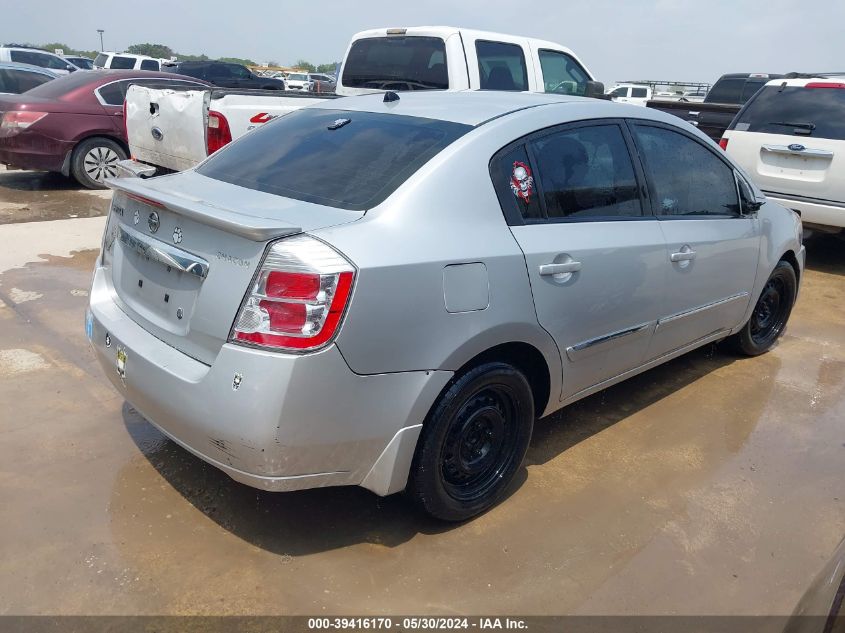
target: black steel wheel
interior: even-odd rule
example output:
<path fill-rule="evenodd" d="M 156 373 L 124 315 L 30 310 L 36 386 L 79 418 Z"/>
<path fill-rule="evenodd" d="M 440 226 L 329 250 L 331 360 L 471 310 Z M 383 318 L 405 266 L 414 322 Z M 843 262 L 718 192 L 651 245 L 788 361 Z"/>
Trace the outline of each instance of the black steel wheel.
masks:
<path fill-rule="evenodd" d="M 742 354 L 753 356 L 767 352 L 782 334 L 789 318 L 797 293 L 797 280 L 794 269 L 788 262 L 780 261 L 771 274 L 765 284 L 749 320 L 740 332 L 732 337 L 735 345 Z"/>
<path fill-rule="evenodd" d="M 525 376 L 512 366 L 502 363 L 487 363 L 471 370 L 459 377 L 439 399 L 424 425 L 412 466 L 407 491 L 426 513 L 441 519 L 451 521 L 465 520 L 486 510 L 499 500 L 521 465 L 528 447 L 534 420 L 534 406 L 532 392 Z"/>

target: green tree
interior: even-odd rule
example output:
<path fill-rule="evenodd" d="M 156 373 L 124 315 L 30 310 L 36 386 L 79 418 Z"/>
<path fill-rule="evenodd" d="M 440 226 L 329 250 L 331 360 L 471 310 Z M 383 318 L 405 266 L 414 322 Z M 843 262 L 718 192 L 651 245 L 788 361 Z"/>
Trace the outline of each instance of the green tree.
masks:
<path fill-rule="evenodd" d="M 162 44 L 156 44 L 145 43 L 141 44 L 134 44 L 128 47 L 125 52 L 138 55 L 146 55 L 151 57 L 168 59 L 175 54 L 170 47 Z"/>
<path fill-rule="evenodd" d="M 308 72 L 315 72 L 315 66 L 311 63 L 306 60 L 301 59 L 296 62 L 295 66 L 296 68 L 304 70 Z"/>
<path fill-rule="evenodd" d="M 243 58 L 229 57 L 221 57 L 218 61 L 234 63 L 243 65 L 248 66 L 256 66 L 257 64 L 252 60 Z"/>
<path fill-rule="evenodd" d="M 339 64 L 338 62 L 329 63 L 321 64 L 316 67 L 316 72 L 326 74 L 334 74 L 335 70 Z"/>

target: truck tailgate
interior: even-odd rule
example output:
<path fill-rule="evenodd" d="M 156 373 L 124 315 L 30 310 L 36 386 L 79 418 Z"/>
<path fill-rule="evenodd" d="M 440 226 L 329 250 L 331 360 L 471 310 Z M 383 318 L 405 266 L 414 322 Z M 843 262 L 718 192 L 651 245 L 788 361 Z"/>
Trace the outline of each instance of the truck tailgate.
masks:
<path fill-rule="evenodd" d="M 189 90 L 157 89 L 134 85 L 127 91 L 125 108 L 126 124 L 130 153 L 137 160 L 176 171 L 191 168 L 206 157 L 206 122 L 210 90 Z"/>

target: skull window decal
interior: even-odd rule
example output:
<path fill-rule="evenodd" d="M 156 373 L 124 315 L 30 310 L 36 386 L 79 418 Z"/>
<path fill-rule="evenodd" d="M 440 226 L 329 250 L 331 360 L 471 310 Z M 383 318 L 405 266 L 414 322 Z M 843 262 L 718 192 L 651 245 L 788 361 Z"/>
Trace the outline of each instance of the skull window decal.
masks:
<path fill-rule="evenodd" d="M 530 198 L 533 192 L 534 184 L 534 180 L 529 166 L 525 163 L 521 161 L 515 161 L 513 165 L 510 184 L 511 189 L 515 196 L 523 201 L 527 204 L 530 203 Z"/>

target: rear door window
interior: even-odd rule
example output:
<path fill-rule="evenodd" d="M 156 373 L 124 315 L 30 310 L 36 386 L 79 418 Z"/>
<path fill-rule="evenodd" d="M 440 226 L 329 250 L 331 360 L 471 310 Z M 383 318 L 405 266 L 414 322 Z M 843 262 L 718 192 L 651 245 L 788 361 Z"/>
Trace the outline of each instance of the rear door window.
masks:
<path fill-rule="evenodd" d="M 647 88 L 632 88 L 632 98 L 647 98 Z"/>
<path fill-rule="evenodd" d="M 544 204 L 548 218 L 571 218 L 569 219 L 635 217 L 643 215 L 635 172 L 624 136 L 618 124 L 587 126 L 564 130 L 541 137 L 531 142 L 532 152 L 535 157 Z"/>
<path fill-rule="evenodd" d="M 545 92 L 583 96 L 586 91 L 586 85 L 589 78 L 585 70 L 570 56 L 560 51 L 540 49 L 538 53 L 542 71 Z"/>
<path fill-rule="evenodd" d="M 480 86 L 482 90 L 523 91 L 528 91 L 528 79 L 525 59 L 522 47 L 516 44 L 481 40 L 476 40 L 476 49 L 480 78 Z"/>
<path fill-rule="evenodd" d="M 663 218 L 700 218 L 709 216 L 736 217 L 740 215 L 737 187 L 733 169 L 708 148 L 683 134 L 661 127 L 637 124 L 632 126 L 651 184 L 654 213 Z"/>
<path fill-rule="evenodd" d="M 111 59 L 110 68 L 113 69 L 133 69 L 136 61 L 135 58 L 126 57 L 122 56 L 115 56 Z"/>
<path fill-rule="evenodd" d="M 470 130 L 471 126 L 438 120 L 387 114 L 306 108 L 280 118 L 246 135 L 214 154 L 197 168 L 197 172 L 207 177 L 255 190 L 323 205 L 353 210 L 366 210 L 382 202 L 418 169 L 440 151 Z"/>
<path fill-rule="evenodd" d="M 123 104 L 128 86 L 130 82 L 124 81 L 116 81 L 100 87 L 97 91 L 102 101 L 105 105 L 120 106 Z"/>
<path fill-rule="evenodd" d="M 730 128 L 739 131 L 758 132 L 771 134 L 804 136 L 837 140 L 845 140 L 845 88 L 809 88 L 794 86 L 782 86 L 774 85 L 763 88 L 738 115 Z M 834 82 L 819 82 L 820 85 L 844 85 Z"/>
<path fill-rule="evenodd" d="M 156 71 L 160 70 L 159 62 L 155 60 L 148 60 L 144 59 L 146 60 L 142 60 L 140 68 L 141 70 L 145 70 Z"/>
<path fill-rule="evenodd" d="M 35 52 L 35 51 L 12 50 L 10 53 L 10 58 L 12 62 L 24 63 L 41 67 L 48 67 L 49 56 Z"/>
<path fill-rule="evenodd" d="M 367 88 L 389 90 L 447 89 L 449 85 L 446 61 L 446 52 L 444 40 L 436 37 L 408 36 L 390 36 L 386 37 L 366 38 L 357 40 L 352 44 L 343 69 L 342 82 L 346 87 Z"/>

